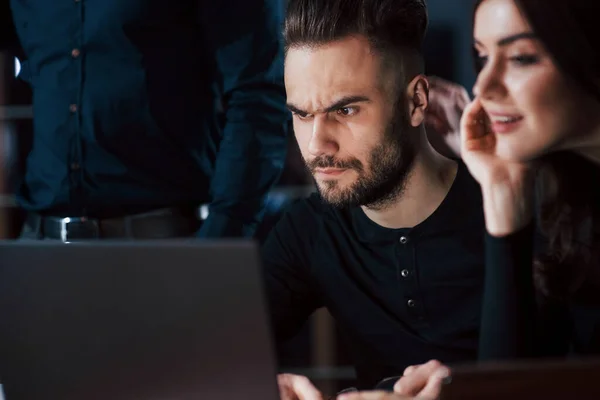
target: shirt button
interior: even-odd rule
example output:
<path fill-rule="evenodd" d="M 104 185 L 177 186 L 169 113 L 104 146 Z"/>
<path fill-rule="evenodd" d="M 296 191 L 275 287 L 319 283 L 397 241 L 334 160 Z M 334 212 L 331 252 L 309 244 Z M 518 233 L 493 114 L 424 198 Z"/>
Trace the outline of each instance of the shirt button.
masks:
<path fill-rule="evenodd" d="M 74 113 L 77 112 L 78 107 L 77 106 L 76 104 L 71 104 L 69 107 L 70 112 Z"/>
<path fill-rule="evenodd" d="M 408 238 L 404 236 L 401 236 L 399 240 L 401 244 L 406 244 L 408 242 Z"/>
<path fill-rule="evenodd" d="M 407 305 L 412 308 L 414 308 L 416 305 L 416 301 L 414 299 L 410 299 L 407 301 Z"/>
<path fill-rule="evenodd" d="M 79 170 L 80 166 L 80 164 L 75 162 L 71 164 L 71 170 L 75 171 Z"/>
<path fill-rule="evenodd" d="M 409 276 L 409 271 L 406 269 L 405 269 L 401 271 L 401 276 L 405 278 Z"/>
<path fill-rule="evenodd" d="M 71 51 L 71 54 L 74 59 L 75 58 L 79 57 L 80 53 L 80 50 L 76 48 Z"/>

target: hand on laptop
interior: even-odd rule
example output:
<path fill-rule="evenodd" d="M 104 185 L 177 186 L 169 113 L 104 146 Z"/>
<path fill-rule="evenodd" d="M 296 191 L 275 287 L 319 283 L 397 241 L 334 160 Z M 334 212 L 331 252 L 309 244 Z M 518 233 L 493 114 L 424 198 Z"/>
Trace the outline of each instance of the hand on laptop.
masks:
<path fill-rule="evenodd" d="M 370 391 L 349 393 L 338 396 L 336 400 L 435 400 L 439 397 L 444 380 L 450 376 L 450 369 L 438 361 L 432 360 L 427 363 L 408 367 L 404 372 L 403 377 L 394 384 L 394 393 L 379 391 Z M 277 376 L 281 400 L 324 400 L 323 396 L 307 377 L 291 374 L 281 374 Z"/>
<path fill-rule="evenodd" d="M 277 377 L 281 400 L 322 400 L 324 399 L 322 395 L 310 381 L 309 379 L 303 376 L 288 374 L 279 374 Z"/>
<path fill-rule="evenodd" d="M 392 393 L 381 391 L 368 391 L 364 392 L 360 392 L 340 395 L 335 400 L 421 400 L 420 398 L 408 397 L 394 393 Z M 422 400 L 427 400 L 426 398 Z"/>
<path fill-rule="evenodd" d="M 338 396 L 336 400 L 435 400 L 439 398 L 443 381 L 448 377 L 450 373 L 449 369 L 437 361 L 433 360 L 421 365 L 411 366 L 405 370 L 402 378 L 396 382 L 394 389 L 394 393 L 379 391 L 372 391 L 346 394 Z"/>
<path fill-rule="evenodd" d="M 427 130 L 429 140 L 434 148 L 439 152 L 447 156 L 456 157 L 460 157 L 460 120 L 465 108 L 470 101 L 470 97 L 465 88 L 460 85 L 435 77 L 428 77 L 429 85 L 429 103 L 425 119 L 425 123 Z"/>
<path fill-rule="evenodd" d="M 432 360 L 427 363 L 408 367 L 404 372 L 403 377 L 394 385 L 394 393 L 406 396 L 415 396 L 419 399 L 428 400 L 434 400 L 439 397 L 444 380 L 450 376 L 450 369 L 439 362 L 440 361 Z"/>

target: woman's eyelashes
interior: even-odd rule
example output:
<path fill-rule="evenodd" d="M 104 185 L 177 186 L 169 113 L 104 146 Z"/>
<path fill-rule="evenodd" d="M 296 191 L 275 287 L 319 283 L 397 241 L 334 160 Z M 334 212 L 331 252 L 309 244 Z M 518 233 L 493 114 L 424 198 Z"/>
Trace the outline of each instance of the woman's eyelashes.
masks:
<path fill-rule="evenodd" d="M 519 55 L 513 56 L 509 59 L 515 63 L 522 66 L 526 66 L 536 64 L 539 62 L 539 58 L 537 55 L 533 54 L 521 54 Z"/>
<path fill-rule="evenodd" d="M 533 65 L 538 63 L 540 60 L 539 56 L 532 54 L 520 54 L 509 57 L 509 61 L 514 64 L 520 67 Z M 485 67 L 488 62 L 488 55 L 476 55 L 475 60 L 476 67 L 478 72 L 479 72 Z"/>

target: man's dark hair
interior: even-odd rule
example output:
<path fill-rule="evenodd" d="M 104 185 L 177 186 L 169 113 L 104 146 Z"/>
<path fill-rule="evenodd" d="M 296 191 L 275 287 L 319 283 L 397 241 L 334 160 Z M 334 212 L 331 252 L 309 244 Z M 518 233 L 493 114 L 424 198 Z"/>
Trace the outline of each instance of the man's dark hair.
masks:
<path fill-rule="evenodd" d="M 318 46 L 352 36 L 364 36 L 369 42 L 373 50 L 379 53 L 387 63 L 391 62 L 394 67 L 408 66 L 398 61 L 418 60 L 418 69 L 422 70 L 422 54 L 421 49 L 428 22 L 427 9 L 424 0 L 289 0 L 284 29 L 284 39 L 286 51 L 292 47 Z"/>

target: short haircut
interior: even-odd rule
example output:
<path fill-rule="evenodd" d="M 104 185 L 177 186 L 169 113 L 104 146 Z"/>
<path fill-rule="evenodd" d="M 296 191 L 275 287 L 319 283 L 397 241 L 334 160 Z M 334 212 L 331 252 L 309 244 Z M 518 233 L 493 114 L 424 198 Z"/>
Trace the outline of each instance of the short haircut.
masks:
<path fill-rule="evenodd" d="M 428 24 L 427 9 L 424 0 L 289 0 L 283 33 L 286 52 L 291 48 L 313 47 L 329 43 L 353 36 L 361 36 L 367 39 L 373 50 L 379 54 L 385 64 L 393 66 L 402 76 L 401 82 L 423 71 L 422 43 Z"/>

